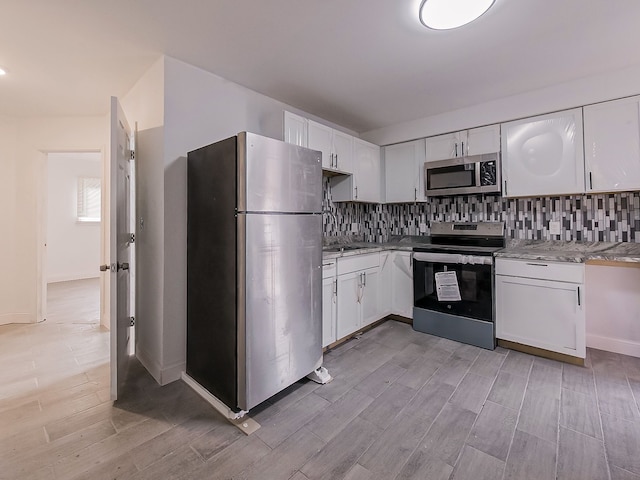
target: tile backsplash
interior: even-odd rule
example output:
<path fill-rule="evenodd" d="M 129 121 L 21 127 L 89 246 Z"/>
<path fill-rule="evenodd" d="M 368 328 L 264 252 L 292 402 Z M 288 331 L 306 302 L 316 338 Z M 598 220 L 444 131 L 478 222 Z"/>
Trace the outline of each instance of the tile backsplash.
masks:
<path fill-rule="evenodd" d="M 425 223 L 428 232 L 432 221 L 505 221 L 507 238 L 550 240 L 606 241 L 615 242 L 621 241 L 640 242 L 640 192 L 533 198 L 504 198 L 492 195 L 464 195 L 453 197 L 434 197 L 426 203 L 410 204 L 382 204 L 332 203 L 328 178 L 324 178 L 323 191 L 323 210 L 328 212 L 323 219 L 324 236 L 348 235 L 354 233 L 363 234 L 366 241 L 384 242 L 392 235 L 420 235 L 420 225 Z M 551 235 L 549 231 L 549 221 L 560 221 L 561 235 Z M 351 231 L 354 223 L 357 227 L 357 232 Z"/>

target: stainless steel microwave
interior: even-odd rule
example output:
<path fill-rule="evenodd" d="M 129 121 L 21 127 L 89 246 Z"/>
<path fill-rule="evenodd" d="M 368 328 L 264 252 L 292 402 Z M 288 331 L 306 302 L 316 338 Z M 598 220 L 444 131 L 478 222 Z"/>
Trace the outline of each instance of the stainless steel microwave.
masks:
<path fill-rule="evenodd" d="M 424 162 L 425 196 L 442 196 L 464 194 L 489 193 L 499 193 L 501 189 L 501 178 L 500 157 L 499 153 L 487 154 L 454 158 L 431 162 Z"/>

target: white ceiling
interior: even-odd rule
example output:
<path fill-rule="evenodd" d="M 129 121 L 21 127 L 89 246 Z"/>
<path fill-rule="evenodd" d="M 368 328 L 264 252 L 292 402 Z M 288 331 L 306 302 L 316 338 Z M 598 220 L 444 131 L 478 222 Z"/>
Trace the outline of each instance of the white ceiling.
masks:
<path fill-rule="evenodd" d="M 108 96 L 122 96 L 162 53 L 180 59 L 327 120 L 359 132 L 449 111 L 587 76 L 640 63 L 640 0 L 497 0 L 490 11 L 474 23 L 453 31 L 431 31 L 421 25 L 416 16 L 418 0 L 0 0 L 0 64 L 11 72 L 0 80 L 0 113 L 19 116 L 62 115 L 102 115 L 108 111 Z"/>

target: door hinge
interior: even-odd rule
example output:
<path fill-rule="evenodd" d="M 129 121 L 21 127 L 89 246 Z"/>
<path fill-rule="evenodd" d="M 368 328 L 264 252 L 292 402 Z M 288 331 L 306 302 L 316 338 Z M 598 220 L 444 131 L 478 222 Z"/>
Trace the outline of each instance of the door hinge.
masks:
<path fill-rule="evenodd" d="M 135 160 L 135 152 L 136 151 L 132 150 L 130 152 L 130 160 Z"/>
<path fill-rule="evenodd" d="M 134 243 L 135 241 L 135 235 L 134 233 L 130 233 L 129 236 L 129 243 Z"/>
<path fill-rule="evenodd" d="M 131 327 L 135 326 L 135 318 L 136 317 L 132 316 L 130 317 L 129 318 L 130 325 Z"/>

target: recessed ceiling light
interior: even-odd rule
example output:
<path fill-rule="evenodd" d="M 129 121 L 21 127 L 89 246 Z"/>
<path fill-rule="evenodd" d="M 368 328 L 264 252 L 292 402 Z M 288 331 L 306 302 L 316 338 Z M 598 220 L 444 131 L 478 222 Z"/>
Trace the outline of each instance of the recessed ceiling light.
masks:
<path fill-rule="evenodd" d="M 493 4 L 496 0 L 423 0 L 420 7 L 419 13 L 420 21 L 426 26 L 433 29 L 443 30 L 456 28 L 471 22 L 485 13 Z"/>
<path fill-rule="evenodd" d="M 0 76 L 6 75 L 7 73 L 6 69 L 5 69 L 2 67 L 0 67 Z"/>

